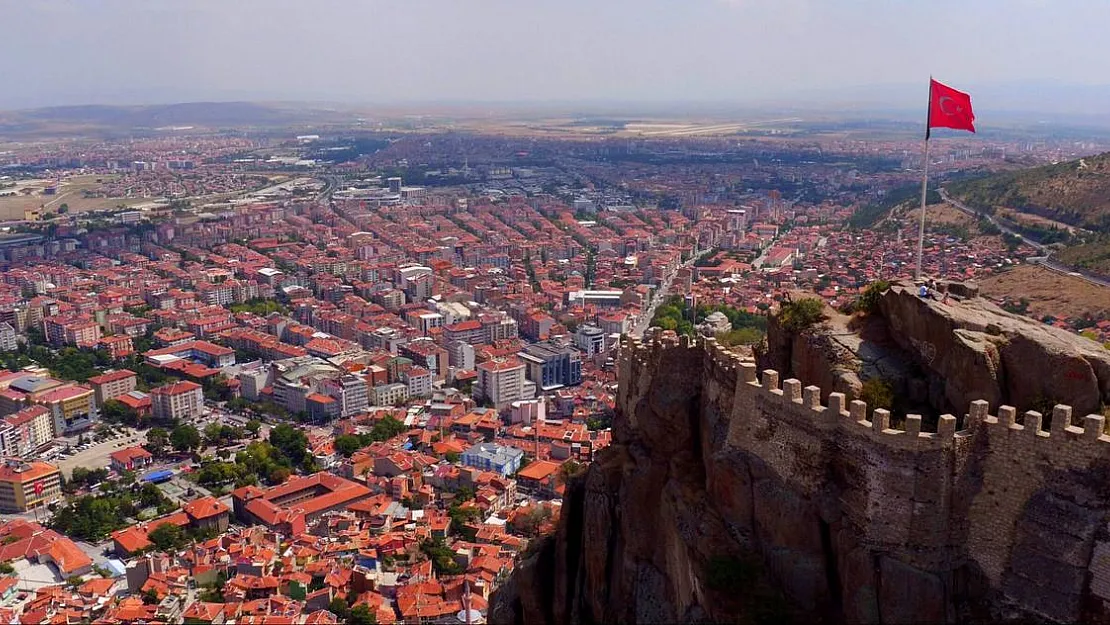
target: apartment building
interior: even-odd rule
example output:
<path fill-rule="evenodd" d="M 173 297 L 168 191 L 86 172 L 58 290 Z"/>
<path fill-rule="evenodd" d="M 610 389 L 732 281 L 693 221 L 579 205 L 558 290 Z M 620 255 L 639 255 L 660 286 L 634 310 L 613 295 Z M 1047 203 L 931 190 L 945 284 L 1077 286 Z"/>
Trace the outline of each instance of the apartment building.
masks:
<path fill-rule="evenodd" d="M 369 390 L 367 382 L 363 377 L 352 374 L 347 374 L 338 378 L 324 381 L 320 386 L 323 393 L 337 401 L 339 405 L 337 415 L 345 418 L 366 412 L 369 405 Z"/>
<path fill-rule="evenodd" d="M 0 351 L 14 351 L 18 349 L 17 333 L 13 326 L 6 322 L 0 322 Z"/>
<path fill-rule="evenodd" d="M 460 341 L 472 345 L 476 345 L 488 342 L 489 333 L 479 320 L 468 320 L 445 326 L 443 336 L 446 343 Z"/>
<path fill-rule="evenodd" d="M 476 370 L 478 375 L 473 392 L 475 399 L 479 401 L 488 401 L 500 408 L 515 401 L 531 398 L 525 396 L 524 390 L 525 374 L 525 365 L 519 358 L 511 357 L 487 361 L 477 365 Z"/>
<path fill-rule="evenodd" d="M 201 385 L 188 381 L 180 381 L 152 389 L 150 393 L 154 418 L 163 421 L 168 421 L 176 419 L 185 420 L 195 419 L 200 416 L 204 405 L 203 391 Z"/>
<path fill-rule="evenodd" d="M 94 423 L 97 417 L 97 406 L 94 392 L 91 388 L 79 385 L 75 385 L 52 390 L 35 401 L 49 409 L 54 425 L 54 436 L 61 436 L 76 433 L 90 428 Z"/>
<path fill-rule="evenodd" d="M 395 383 L 376 386 L 371 390 L 370 397 L 371 403 L 375 406 L 394 406 L 405 402 L 408 398 L 408 385 L 401 383 Z"/>
<path fill-rule="evenodd" d="M 414 340 L 400 346 L 398 351 L 400 355 L 413 361 L 413 363 L 428 370 L 435 380 L 443 380 L 446 376 L 448 364 L 448 354 L 446 350 L 439 346 L 430 339 L 424 338 Z"/>
<path fill-rule="evenodd" d="M 48 342 L 55 346 L 61 346 L 65 345 L 86 348 L 94 348 L 101 337 L 101 330 L 99 324 L 91 318 L 79 316 L 53 316 L 45 319 L 44 324 L 45 336 Z"/>
<path fill-rule="evenodd" d="M 573 386 L 581 383 L 582 379 L 580 354 L 575 348 L 561 346 L 551 342 L 543 342 L 525 346 L 519 355 L 527 367 L 527 378 L 545 391 L 552 390 L 565 386 Z"/>
<path fill-rule="evenodd" d="M 4 418 L 0 423 L 0 444 L 3 454 L 9 456 L 23 456 L 51 441 L 54 437 L 54 422 L 49 409 L 41 405 L 35 405 L 21 410 Z"/>
<path fill-rule="evenodd" d="M 137 374 L 127 369 L 106 372 L 101 375 L 89 378 L 88 382 L 93 388 L 96 404 L 102 407 L 106 401 L 126 394 L 136 389 L 137 383 Z"/>
<path fill-rule="evenodd" d="M 408 387 L 408 393 L 410 397 L 426 397 L 431 395 L 433 390 L 433 379 L 431 373 L 422 367 L 414 366 L 406 370 L 402 375 L 402 379 Z"/>

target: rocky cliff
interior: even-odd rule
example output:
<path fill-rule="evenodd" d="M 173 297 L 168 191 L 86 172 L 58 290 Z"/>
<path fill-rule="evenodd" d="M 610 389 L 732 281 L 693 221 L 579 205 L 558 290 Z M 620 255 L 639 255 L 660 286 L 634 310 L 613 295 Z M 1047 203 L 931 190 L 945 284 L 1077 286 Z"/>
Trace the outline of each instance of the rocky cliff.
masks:
<path fill-rule="evenodd" d="M 934 430 L 912 414 L 896 429 L 887 410 L 869 411 L 862 402 L 766 370 L 758 380 L 755 366 L 709 342 L 660 337 L 649 344 L 627 341 L 621 347 L 619 412 L 614 424 L 614 443 L 567 491 L 557 535 L 541 544 L 491 600 L 490 623 L 758 622 L 811 621 L 884 623 L 989 621 L 1004 618 L 1107 620 L 1110 592 L 1110 438 L 1103 434 L 1104 417 L 1055 406 L 1048 430 L 1041 428 L 1043 415 L 974 401 L 955 414 L 938 415 Z M 951 395 L 946 388 L 938 395 L 954 403 L 973 381 L 985 381 L 982 393 L 1015 397 L 1013 358 L 1042 356 L 1042 343 L 1014 328 L 1019 322 L 984 308 L 964 316 L 927 312 L 895 290 L 882 315 L 922 315 L 947 320 L 952 337 L 919 319 L 935 350 L 964 349 L 976 339 L 999 348 L 985 357 L 946 360 L 931 370 L 947 376 L 962 362 L 994 367 L 992 376 L 966 370 Z M 1105 394 L 1097 351 L 1080 357 L 1062 347 L 1040 368 L 1086 365 Z M 908 353 L 917 327 L 907 323 L 900 329 Z M 1079 401 L 1095 401 L 1088 385 L 1075 387 Z"/>
<path fill-rule="evenodd" d="M 877 309 L 870 315 L 850 318 L 828 309 L 825 321 L 799 332 L 790 332 L 772 318 L 766 346 L 759 365 L 821 387 L 824 393 L 843 392 L 851 399 L 859 398 L 863 380 L 881 379 L 894 389 L 903 412 L 920 412 L 933 420 L 942 413 L 963 410 L 975 399 L 984 399 L 992 405 L 1008 404 L 1020 410 L 1037 409 L 1045 411 L 1057 403 L 1067 403 L 1080 413 L 1097 412 L 1102 405 L 1110 404 L 1110 352 L 1090 340 L 1022 316 L 1009 313 L 975 295 L 975 290 L 960 284 L 942 285 L 955 291 L 950 299 L 918 297 L 912 283 L 893 284 L 878 300 Z"/>

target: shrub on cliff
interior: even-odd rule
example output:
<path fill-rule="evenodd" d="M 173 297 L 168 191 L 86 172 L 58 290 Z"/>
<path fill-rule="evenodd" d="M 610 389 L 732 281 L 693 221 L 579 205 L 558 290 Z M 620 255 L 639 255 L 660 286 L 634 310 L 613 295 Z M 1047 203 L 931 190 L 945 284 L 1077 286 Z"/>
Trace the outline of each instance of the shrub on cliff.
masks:
<path fill-rule="evenodd" d="M 894 393 L 890 384 L 884 380 L 879 378 L 872 378 L 863 382 L 860 394 L 860 399 L 867 403 L 868 410 L 872 411 L 879 408 L 889 410 L 893 409 L 894 399 Z"/>
<path fill-rule="evenodd" d="M 826 319 L 824 312 L 824 305 L 821 300 L 813 298 L 806 298 L 782 303 L 778 319 L 783 328 L 791 332 L 799 332 Z"/>
<path fill-rule="evenodd" d="M 877 311 L 881 295 L 890 288 L 890 283 L 884 280 L 878 280 L 866 287 L 859 297 L 856 303 L 855 309 L 865 314 L 871 314 Z"/>

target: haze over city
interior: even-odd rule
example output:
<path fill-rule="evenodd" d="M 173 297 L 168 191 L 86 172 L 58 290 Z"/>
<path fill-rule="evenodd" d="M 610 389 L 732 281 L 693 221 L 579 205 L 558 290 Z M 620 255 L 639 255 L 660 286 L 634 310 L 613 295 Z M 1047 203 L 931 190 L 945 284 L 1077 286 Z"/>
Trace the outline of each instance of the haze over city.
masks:
<path fill-rule="evenodd" d="M 714 102 L 896 108 L 919 106 L 929 74 L 979 88 L 980 109 L 1092 112 L 1109 101 L 1110 68 L 1093 60 L 1110 57 L 1110 41 L 1102 31 L 1110 19 L 1110 3 L 1094 0 L 941 0 L 925 2 L 794 0 L 561 0 L 387 1 L 197 0 L 186 2 L 81 2 L 1 0 L 0 11 L 8 27 L 0 43 L 5 69 L 0 108 L 87 104 L 128 104 L 239 100 L 374 102 Z"/>

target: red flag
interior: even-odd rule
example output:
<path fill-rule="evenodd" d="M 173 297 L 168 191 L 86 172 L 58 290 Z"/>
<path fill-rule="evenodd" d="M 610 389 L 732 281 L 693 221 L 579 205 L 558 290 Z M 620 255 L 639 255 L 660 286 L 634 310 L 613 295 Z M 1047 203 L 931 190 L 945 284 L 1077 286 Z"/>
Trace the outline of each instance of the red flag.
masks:
<path fill-rule="evenodd" d="M 929 135 L 928 128 L 941 127 L 975 132 L 974 123 L 975 118 L 972 108 L 970 95 L 947 86 L 930 78 L 930 101 L 926 139 Z"/>

